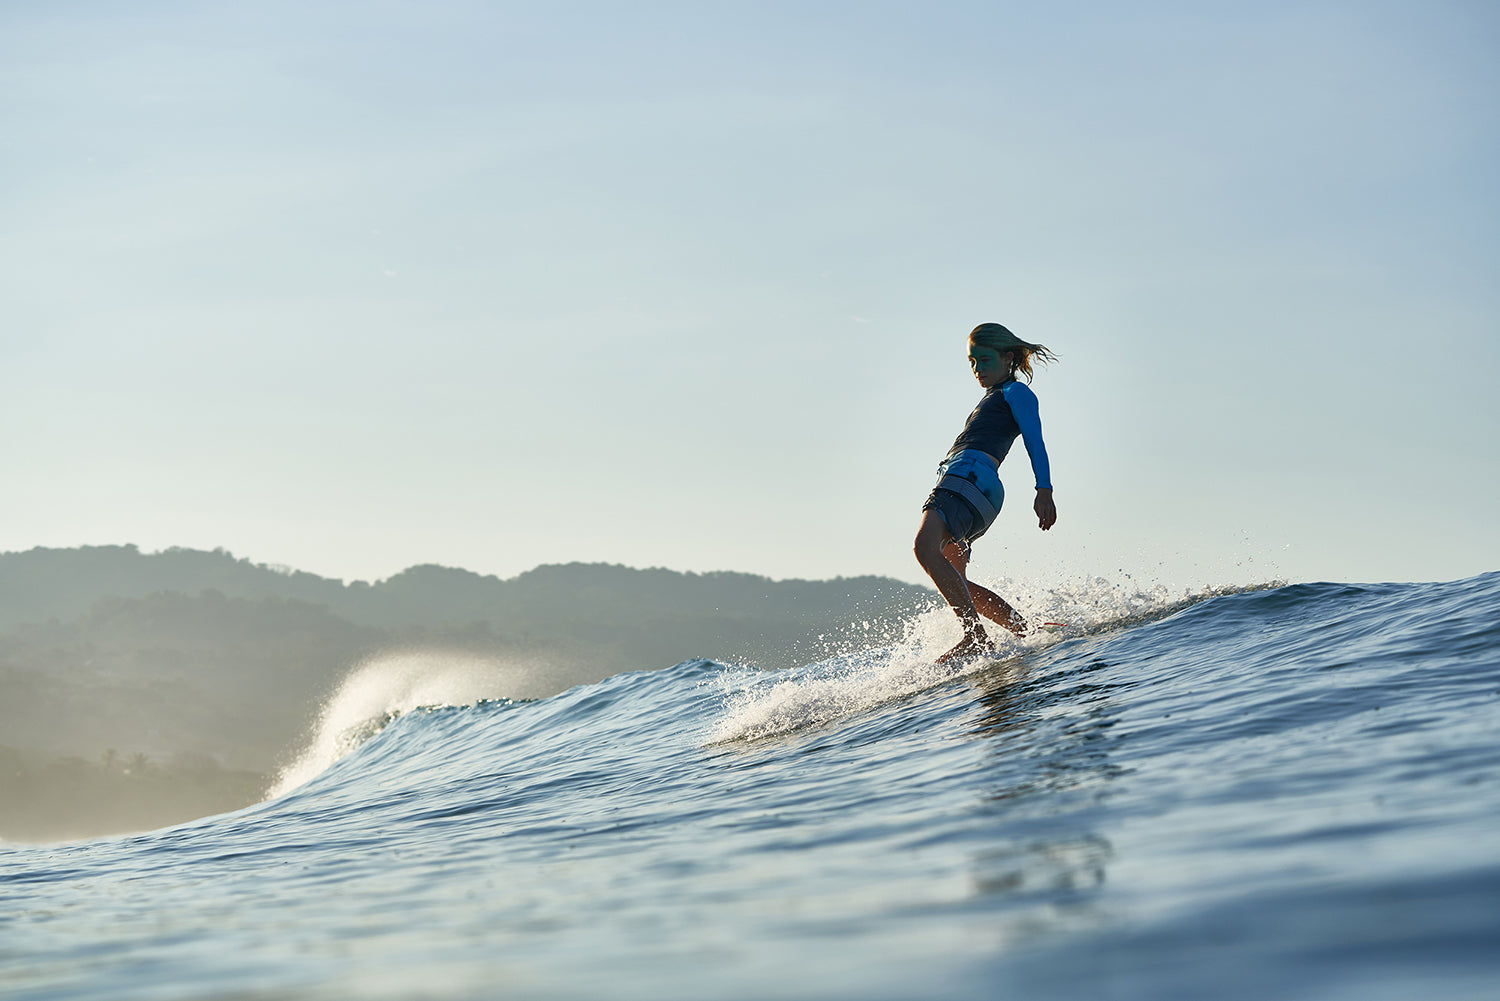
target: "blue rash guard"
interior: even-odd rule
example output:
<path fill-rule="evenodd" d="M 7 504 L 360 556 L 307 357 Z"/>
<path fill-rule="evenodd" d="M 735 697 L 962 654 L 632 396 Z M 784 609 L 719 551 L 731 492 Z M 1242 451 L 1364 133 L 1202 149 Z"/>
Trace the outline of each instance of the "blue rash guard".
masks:
<path fill-rule="evenodd" d="M 986 533 L 1003 504 L 1004 491 L 998 476 L 998 464 L 1005 458 L 1018 434 L 1025 442 L 1038 489 L 1051 489 L 1050 468 L 1042 437 L 1037 399 L 1028 386 L 1013 380 L 988 390 L 972 413 L 938 471 L 938 483 L 922 507 L 938 511 L 953 538 L 964 545 Z"/>
<path fill-rule="evenodd" d="M 1026 384 L 1012 380 L 989 390 L 971 413 L 948 455 L 952 457 L 965 449 L 977 449 L 993 457 L 997 463 L 1003 462 L 1018 435 L 1023 438 L 1033 470 L 1037 489 L 1051 489 L 1050 467 L 1042 436 L 1037 397 Z"/>

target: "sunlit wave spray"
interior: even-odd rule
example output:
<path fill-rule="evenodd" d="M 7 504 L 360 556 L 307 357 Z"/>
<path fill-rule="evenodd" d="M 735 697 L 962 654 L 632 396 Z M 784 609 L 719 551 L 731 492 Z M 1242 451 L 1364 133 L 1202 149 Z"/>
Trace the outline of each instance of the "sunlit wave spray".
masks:
<path fill-rule="evenodd" d="M 961 628 L 951 610 L 943 606 L 915 615 L 906 624 L 903 637 L 892 646 L 844 653 L 820 664 L 769 674 L 730 673 L 720 679 L 725 691 L 724 710 L 707 737 L 710 744 L 762 739 L 822 725 L 951 681 L 977 670 L 992 671 L 1006 664 L 1019 665 L 1028 654 L 1065 640 L 1099 633 L 1162 617 L 1215 595 L 1277 586 L 1279 582 L 1237 587 L 1213 587 L 1174 596 L 1163 586 L 1142 589 L 1093 578 L 1045 589 L 1024 587 L 1014 581 L 999 582 L 996 588 L 1013 597 L 1036 627 L 1021 639 L 996 630 L 990 636 L 996 643 L 992 656 L 940 663 L 935 659 L 958 640 Z"/>
<path fill-rule="evenodd" d="M 277 797 L 308 781 L 381 730 L 398 715 L 423 707 L 471 705 L 480 701 L 507 699 L 530 693 L 540 665 L 507 662 L 460 653 L 429 651 L 382 654 L 355 667 L 325 704 L 310 743 L 291 764 L 282 769 L 268 794 Z"/>

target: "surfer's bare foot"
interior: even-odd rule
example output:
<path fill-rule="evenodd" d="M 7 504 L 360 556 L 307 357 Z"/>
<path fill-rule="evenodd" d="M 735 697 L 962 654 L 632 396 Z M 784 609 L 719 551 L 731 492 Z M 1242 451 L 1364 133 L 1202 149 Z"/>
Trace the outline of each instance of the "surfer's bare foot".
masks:
<path fill-rule="evenodd" d="M 937 663 L 943 663 L 951 660 L 962 659 L 988 652 L 991 648 L 988 638 L 981 627 L 977 626 L 967 633 L 962 641 L 937 659 Z"/>
<path fill-rule="evenodd" d="M 1028 624 L 1023 616 L 1012 608 L 1005 620 L 1000 623 L 1005 628 L 1018 637 L 1025 636 L 1029 629 Z"/>

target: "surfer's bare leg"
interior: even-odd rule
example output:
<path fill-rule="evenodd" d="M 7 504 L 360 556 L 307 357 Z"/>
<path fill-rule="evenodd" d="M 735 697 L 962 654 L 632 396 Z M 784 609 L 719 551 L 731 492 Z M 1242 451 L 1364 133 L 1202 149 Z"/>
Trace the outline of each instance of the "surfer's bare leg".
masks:
<path fill-rule="evenodd" d="M 972 601 L 978 613 L 996 622 L 1018 636 L 1024 635 L 1028 627 L 1024 617 L 999 595 L 983 586 L 967 580 L 966 572 L 968 561 L 966 549 L 950 538 L 943 548 L 943 555 L 965 580 Z"/>
<path fill-rule="evenodd" d="M 938 662 L 979 653 L 989 648 L 989 642 L 982 625 L 965 577 L 944 555 L 944 546 L 953 539 L 942 519 L 934 510 L 923 511 L 923 517 L 914 544 L 914 552 L 918 561 L 960 620 L 964 630 L 964 639 L 940 658 Z"/>

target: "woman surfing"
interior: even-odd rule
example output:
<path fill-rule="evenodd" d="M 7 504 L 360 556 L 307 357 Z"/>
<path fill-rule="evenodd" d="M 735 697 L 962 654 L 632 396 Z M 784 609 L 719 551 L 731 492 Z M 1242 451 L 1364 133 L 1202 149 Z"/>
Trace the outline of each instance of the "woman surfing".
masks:
<path fill-rule="evenodd" d="M 965 578 L 972 542 L 984 534 L 999 513 L 1005 495 L 997 471 L 1018 435 L 1024 441 L 1035 477 L 1036 495 L 1033 506 L 1041 530 L 1049 530 L 1057 522 L 1048 459 L 1042 436 L 1037 398 L 1029 387 L 1033 360 L 1052 362 L 1057 357 L 1043 345 L 1023 341 L 1001 324 L 983 323 L 968 335 L 969 360 L 972 372 L 985 393 L 938 469 L 938 482 L 924 504 L 922 520 L 913 546 L 916 558 L 960 620 L 964 631 L 963 640 L 939 658 L 939 662 L 981 654 L 991 647 L 979 616 L 988 618 L 1019 636 L 1027 631 L 1027 622 L 1004 598 Z M 1025 375 L 1026 383 L 1018 381 L 1017 374 Z"/>

